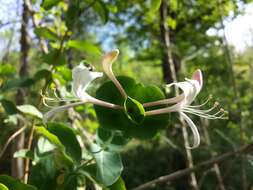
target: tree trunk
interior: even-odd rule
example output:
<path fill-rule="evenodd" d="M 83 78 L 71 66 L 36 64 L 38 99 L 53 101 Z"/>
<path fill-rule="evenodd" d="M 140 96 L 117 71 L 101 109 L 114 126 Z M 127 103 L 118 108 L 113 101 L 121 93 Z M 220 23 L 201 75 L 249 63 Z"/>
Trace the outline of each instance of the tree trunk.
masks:
<path fill-rule="evenodd" d="M 160 8 L 160 28 L 162 43 L 164 47 L 163 50 L 163 64 L 162 64 L 164 80 L 166 83 L 177 82 L 177 78 L 176 67 L 175 63 L 173 59 L 173 55 L 172 50 L 170 36 L 170 31 L 167 25 L 168 10 L 168 6 L 167 4 L 168 0 L 162 0 L 162 2 Z M 189 168 L 193 168 L 194 167 L 192 155 L 191 150 L 186 147 L 189 147 L 189 139 L 188 134 L 184 120 L 180 117 L 180 120 L 182 124 L 182 132 L 184 140 L 184 144 L 186 152 L 187 160 L 187 164 Z M 190 183 L 192 187 L 192 189 L 197 190 L 199 189 L 198 186 L 195 173 L 193 171 L 190 176 Z M 176 94 L 177 95 L 179 94 L 178 89 L 179 88 L 175 88 Z"/>
<path fill-rule="evenodd" d="M 28 22 L 28 9 L 26 5 L 24 0 L 23 5 L 22 21 L 21 28 L 20 47 L 21 47 L 20 68 L 19 74 L 20 78 L 25 78 L 28 74 L 28 53 L 29 49 L 28 34 L 27 30 Z M 24 175 L 24 160 L 21 158 L 14 159 L 13 157 L 12 162 L 12 167 L 11 171 L 13 177 L 21 179 Z M 18 136 L 12 145 L 12 156 L 15 151 L 22 149 L 23 147 L 24 149 L 25 139 L 25 135 L 23 132 L 22 134 Z M 17 93 L 16 96 L 16 104 L 19 105 L 24 104 L 24 99 L 26 95 L 26 89 L 24 88 L 20 88 Z M 19 128 L 22 127 L 22 123 L 20 120 L 17 127 Z"/>
<path fill-rule="evenodd" d="M 165 0 L 163 0 L 160 7 L 160 27 L 161 39 L 163 46 L 163 55 L 162 62 L 163 78 L 166 83 L 170 83 L 174 81 L 178 81 L 176 79 L 176 68 L 173 61 L 173 54 L 171 50 L 170 36 L 170 32 L 166 21 L 168 13 L 167 8 L 168 8 L 167 3 Z"/>

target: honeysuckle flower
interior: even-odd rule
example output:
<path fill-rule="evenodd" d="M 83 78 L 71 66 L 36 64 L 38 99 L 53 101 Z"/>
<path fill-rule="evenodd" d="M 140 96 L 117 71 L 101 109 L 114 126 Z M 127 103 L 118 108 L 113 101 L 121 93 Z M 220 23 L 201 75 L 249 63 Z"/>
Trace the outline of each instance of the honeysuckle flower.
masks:
<path fill-rule="evenodd" d="M 121 109 L 121 106 L 117 105 L 97 99 L 91 96 L 86 92 L 87 88 L 91 82 L 97 78 L 102 77 L 104 73 L 90 71 L 89 68 L 81 64 L 77 66 L 72 70 L 72 80 L 73 78 L 72 91 L 73 97 L 67 98 L 59 98 L 55 92 L 55 98 L 47 97 L 43 95 L 43 101 L 45 105 L 48 105 L 47 102 L 61 102 L 59 101 L 67 102 L 74 101 L 76 102 L 72 103 L 62 106 L 55 107 L 45 114 L 44 114 L 43 118 L 43 122 L 46 123 L 48 120 L 50 118 L 57 113 L 68 109 L 72 107 L 88 103 L 90 103 L 114 109 Z"/>
<path fill-rule="evenodd" d="M 174 105 L 167 107 L 153 110 L 145 112 L 146 116 L 155 115 L 173 112 L 178 112 L 180 115 L 189 126 L 193 133 L 193 146 L 188 148 L 194 148 L 200 145 L 200 138 L 197 127 L 193 122 L 185 113 L 189 113 L 208 119 L 224 119 L 226 112 L 222 108 L 217 111 L 218 104 L 216 101 L 212 107 L 206 110 L 202 109 L 201 108 L 208 103 L 211 98 L 210 96 L 204 103 L 199 105 L 191 106 L 191 104 L 199 93 L 202 88 L 203 84 L 203 79 L 202 74 L 200 70 L 196 70 L 193 75 L 191 79 L 186 79 L 186 81 L 169 84 L 168 87 L 170 87 L 174 85 L 182 90 L 181 94 L 175 97 L 168 99 L 147 103 L 142 106 L 147 107 L 158 105 L 171 104 L 175 103 Z"/>
<path fill-rule="evenodd" d="M 210 97 L 203 103 L 199 105 L 191 105 L 194 100 L 201 90 L 203 85 L 203 79 L 202 74 L 200 70 L 196 70 L 193 75 L 191 79 L 186 79 L 185 81 L 168 84 L 167 87 L 175 86 L 183 91 L 183 92 L 175 97 L 156 101 L 144 103 L 143 108 L 155 106 L 160 105 L 172 105 L 167 107 L 163 108 L 146 111 L 144 113 L 144 117 L 163 114 L 173 112 L 178 112 L 183 120 L 188 124 L 193 133 L 193 146 L 188 148 L 197 147 L 200 143 L 200 138 L 197 127 L 193 122 L 186 114 L 189 113 L 205 118 L 210 119 L 225 119 L 226 113 L 222 108 L 217 111 L 219 105 L 216 101 L 212 107 L 206 110 L 202 108 L 210 101 L 211 97 Z M 102 77 L 103 73 L 90 71 L 89 68 L 81 64 L 75 67 L 72 72 L 73 83 L 72 86 L 72 93 L 73 97 L 66 98 L 62 98 L 58 97 L 56 92 L 54 93 L 56 98 L 52 98 L 44 96 L 43 97 L 44 104 L 47 105 L 47 102 L 58 102 L 60 101 L 75 102 L 62 106 L 55 107 L 44 115 L 43 119 L 44 123 L 51 117 L 57 113 L 78 105 L 89 103 L 106 107 L 113 109 L 124 109 L 121 105 L 117 105 L 97 99 L 91 96 L 86 92 L 87 88 L 91 82 L 97 78 Z M 115 85 L 123 97 L 126 101 L 130 99 L 122 86 L 115 76 L 112 70 L 112 65 L 117 58 L 120 51 L 116 49 L 104 55 L 102 60 L 102 64 L 104 72 L 107 76 Z"/>

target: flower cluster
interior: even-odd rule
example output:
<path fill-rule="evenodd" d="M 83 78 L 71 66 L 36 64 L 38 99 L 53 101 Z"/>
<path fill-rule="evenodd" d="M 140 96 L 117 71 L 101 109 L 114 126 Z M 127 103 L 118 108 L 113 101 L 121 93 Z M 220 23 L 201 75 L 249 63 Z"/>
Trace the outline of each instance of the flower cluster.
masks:
<path fill-rule="evenodd" d="M 172 98 L 165 99 L 152 102 L 145 103 L 142 105 L 144 109 L 148 107 L 152 107 L 160 105 L 166 106 L 162 108 L 145 111 L 145 116 L 150 116 L 163 114 L 167 113 L 176 112 L 180 114 L 180 115 L 189 126 L 193 133 L 194 140 L 191 148 L 196 147 L 200 144 L 200 138 L 197 127 L 193 122 L 187 115 L 188 113 L 196 115 L 203 118 L 210 119 L 225 119 L 227 116 L 227 112 L 220 108 L 218 103 L 216 101 L 211 108 L 207 109 L 202 108 L 210 101 L 211 97 L 210 97 L 203 103 L 199 105 L 191 105 L 194 100 L 201 90 L 203 85 L 203 79 L 201 70 L 196 70 L 193 75 L 191 79 L 186 79 L 182 82 L 178 82 L 166 85 L 169 88 L 174 86 L 182 91 L 180 94 Z M 56 92 L 54 98 L 43 96 L 44 104 L 48 105 L 47 102 L 63 101 L 74 102 L 63 106 L 54 107 L 48 112 L 44 114 L 43 121 L 45 123 L 53 116 L 57 113 L 68 109 L 75 106 L 84 104 L 89 103 L 113 109 L 124 109 L 123 105 L 115 105 L 115 104 L 97 99 L 91 96 L 86 92 L 87 88 L 91 82 L 95 79 L 103 76 L 103 73 L 91 71 L 85 65 L 80 64 L 80 65 L 75 67 L 72 72 L 73 83 L 72 86 L 72 93 L 73 97 L 69 98 L 61 98 L 56 95 Z M 107 76 L 115 85 L 124 99 L 126 100 L 129 97 L 120 83 L 115 76 L 112 69 L 112 65 L 117 58 L 120 50 L 113 50 L 103 56 L 102 63 L 103 68 L 104 72 Z"/>

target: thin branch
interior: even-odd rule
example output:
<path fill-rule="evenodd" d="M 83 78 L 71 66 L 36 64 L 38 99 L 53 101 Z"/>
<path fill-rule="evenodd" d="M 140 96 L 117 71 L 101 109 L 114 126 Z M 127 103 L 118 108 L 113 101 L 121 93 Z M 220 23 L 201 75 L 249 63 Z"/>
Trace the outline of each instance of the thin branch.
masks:
<path fill-rule="evenodd" d="M 0 160 L 3 155 L 8 146 L 12 140 L 13 140 L 19 135 L 26 129 L 26 126 L 25 126 L 21 128 L 12 135 L 11 135 L 3 147 L 2 151 L 0 153 Z"/>
<path fill-rule="evenodd" d="M 215 173 L 216 176 L 218 181 L 219 189 L 222 190 L 226 190 L 223 180 L 220 169 L 219 165 L 216 163 L 214 163 L 212 168 Z M 202 119 L 201 118 L 202 128 L 204 132 L 206 142 L 208 146 L 211 146 L 212 145 L 210 136 L 208 130 L 208 120 L 206 119 Z M 212 149 L 210 151 L 212 158 L 215 156 L 216 156 L 216 152 Z M 201 181 L 204 181 L 204 177 L 203 180 Z"/>
<path fill-rule="evenodd" d="M 155 187 L 158 185 L 160 185 L 179 178 L 183 176 L 188 175 L 192 172 L 196 171 L 204 167 L 208 167 L 211 165 L 212 167 L 214 163 L 219 163 L 227 159 L 240 153 L 244 153 L 250 150 L 253 150 L 253 143 L 250 143 L 250 144 L 242 146 L 239 148 L 233 151 L 230 151 L 228 152 L 215 157 L 208 160 L 200 163 L 191 168 L 182 169 L 168 175 L 162 176 L 161 176 L 158 178 L 143 184 L 137 187 L 132 189 L 133 190 L 141 190 L 150 189 Z"/>

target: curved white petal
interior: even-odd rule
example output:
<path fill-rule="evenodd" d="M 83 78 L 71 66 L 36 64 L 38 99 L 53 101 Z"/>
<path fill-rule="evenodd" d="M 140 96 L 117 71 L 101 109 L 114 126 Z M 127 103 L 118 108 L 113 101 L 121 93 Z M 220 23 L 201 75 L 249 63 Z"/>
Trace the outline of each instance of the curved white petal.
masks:
<path fill-rule="evenodd" d="M 199 93 L 202 87 L 203 83 L 203 79 L 201 71 L 199 69 L 195 71 L 192 77 L 192 79 L 186 79 L 186 81 L 182 82 L 173 83 L 168 85 L 168 87 L 172 87 L 170 86 L 174 85 L 181 89 L 182 90 L 185 97 L 185 98 L 181 103 L 186 105 L 190 105 L 194 100 Z"/>
<path fill-rule="evenodd" d="M 56 114 L 60 112 L 64 111 L 70 108 L 75 106 L 80 105 L 87 103 L 88 102 L 77 102 L 75 103 L 74 103 L 62 106 L 56 107 L 52 109 L 43 115 L 43 119 L 42 120 L 44 124 L 47 123 L 48 120 Z"/>
<path fill-rule="evenodd" d="M 193 134 L 193 143 L 192 147 L 186 147 L 188 148 L 192 148 L 190 149 L 198 147 L 200 143 L 200 138 L 198 130 L 196 126 L 193 122 L 185 113 L 181 112 L 178 113 L 182 116 L 182 117 L 187 123 L 191 129 L 191 130 Z"/>
<path fill-rule="evenodd" d="M 73 80 L 72 89 L 73 94 L 77 97 L 84 100 L 88 98 L 89 96 L 85 91 L 90 83 L 95 79 L 103 76 L 103 73 L 99 72 L 95 72 L 91 71 L 85 66 L 81 64 L 77 66 L 72 70 L 72 76 Z"/>
<path fill-rule="evenodd" d="M 117 49 L 113 50 L 111 52 L 107 53 L 103 56 L 102 63 L 103 69 L 105 73 L 108 77 L 115 85 L 118 89 L 122 96 L 126 99 L 127 97 L 127 95 L 123 88 L 119 82 L 114 75 L 113 71 L 112 70 L 112 66 L 113 62 L 117 59 L 119 52 L 119 50 Z"/>
<path fill-rule="evenodd" d="M 193 73 L 192 78 L 192 80 L 195 80 L 199 82 L 199 87 L 200 87 L 199 91 L 200 91 L 203 85 L 203 77 L 202 73 L 200 69 L 198 69 Z"/>
<path fill-rule="evenodd" d="M 154 102 L 144 103 L 145 107 L 156 105 L 159 105 L 171 103 L 176 103 L 176 104 L 166 108 L 164 108 L 148 111 L 145 113 L 148 115 L 155 115 L 172 112 L 178 112 L 183 111 L 183 109 L 191 104 L 199 93 L 202 87 L 203 81 L 202 74 L 200 70 L 198 70 L 194 72 L 193 77 L 192 79 L 187 79 L 183 82 L 178 82 L 169 84 L 165 87 L 171 88 L 170 87 L 174 85 L 181 89 L 183 92 L 179 95 L 173 98 L 158 101 Z"/>

